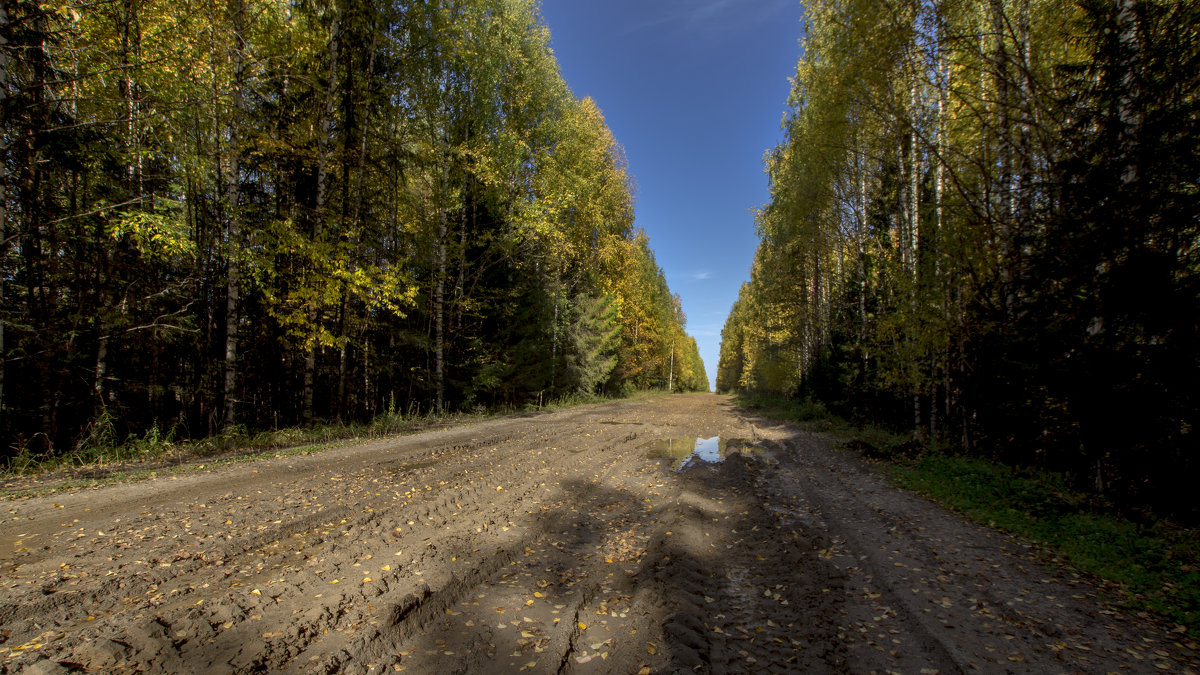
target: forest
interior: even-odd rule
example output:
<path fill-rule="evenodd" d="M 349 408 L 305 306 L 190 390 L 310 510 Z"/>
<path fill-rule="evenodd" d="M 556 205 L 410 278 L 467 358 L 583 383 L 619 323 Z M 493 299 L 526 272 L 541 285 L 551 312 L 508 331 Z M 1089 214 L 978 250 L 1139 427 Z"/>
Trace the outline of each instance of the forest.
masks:
<path fill-rule="evenodd" d="M 805 0 L 802 46 L 780 144 L 765 157 L 771 199 L 756 215 L 761 240 L 748 281 L 743 285 L 722 333 L 718 391 L 764 392 L 813 401 L 848 419 L 900 429 L 920 443 L 1062 474 L 1112 503 L 1197 520 L 1200 508 L 1191 493 L 1200 477 L 1197 432 L 1200 410 L 1200 3 L 1170 0 L 900 0 Z"/>
<path fill-rule="evenodd" d="M 677 296 L 671 293 L 645 233 L 634 229 L 634 180 L 596 102 L 573 96 L 558 69 L 536 0 L 297 0 L 108 0 L 86 3 L 17 1 L 0 6 L 0 433 L 3 454 L 66 451 L 94 437 L 100 420 L 119 439 L 161 429 L 177 439 L 401 413 L 509 409 L 581 395 L 622 395 L 643 389 L 708 390 L 708 380 Z"/>

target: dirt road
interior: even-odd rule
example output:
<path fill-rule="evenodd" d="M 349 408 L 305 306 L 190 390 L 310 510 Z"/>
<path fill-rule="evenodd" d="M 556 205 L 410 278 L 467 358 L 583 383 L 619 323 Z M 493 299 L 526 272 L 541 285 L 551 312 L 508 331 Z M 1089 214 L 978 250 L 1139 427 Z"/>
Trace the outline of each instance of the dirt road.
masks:
<path fill-rule="evenodd" d="M 248 671 L 470 673 L 855 672 L 1184 672 L 1200 670 L 1171 633 L 1100 605 L 1094 586 L 1066 571 L 1039 566 L 1028 547 L 888 486 L 872 469 L 825 438 L 744 414 L 725 397 L 690 394 L 499 419 L 463 427 L 135 483 L 3 503 L 5 520 L 0 530 L 0 654 L 3 672 L 244 672 Z"/>

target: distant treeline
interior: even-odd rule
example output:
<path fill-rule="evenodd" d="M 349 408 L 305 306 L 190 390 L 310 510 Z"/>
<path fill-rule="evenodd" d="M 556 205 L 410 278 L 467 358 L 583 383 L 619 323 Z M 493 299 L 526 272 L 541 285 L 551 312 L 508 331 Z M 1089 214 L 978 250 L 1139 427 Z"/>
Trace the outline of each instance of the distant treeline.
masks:
<path fill-rule="evenodd" d="M 452 410 L 546 402 L 572 394 L 619 393 L 648 388 L 707 389 L 707 379 L 677 296 L 672 295 L 643 233 L 633 230 L 633 186 L 621 151 L 594 102 L 574 98 L 560 74 L 535 0 L 448 0 L 421 2 L 218 0 L 116 0 L 101 3 L 15 2 L 0 7 L 0 154 L 0 456 L 30 445 L 64 451 L 87 437 L 91 421 L 101 417 L 121 434 L 175 428 L 177 437 L 329 419 L 358 420 L 386 411 Z"/>
<path fill-rule="evenodd" d="M 1017 464 L 1065 472 L 1109 499 L 1197 516 L 1199 502 L 1189 496 L 1200 479 L 1200 36 L 1200 3 L 1171 0 L 919 0 L 885 3 L 868 0 L 807 0 L 804 32 L 784 141 L 767 158 L 772 200 L 759 213 L 760 245 L 751 274 L 724 328 L 717 389 L 758 390 L 819 399 L 842 415 L 909 430 L 919 439 L 990 455 Z"/>

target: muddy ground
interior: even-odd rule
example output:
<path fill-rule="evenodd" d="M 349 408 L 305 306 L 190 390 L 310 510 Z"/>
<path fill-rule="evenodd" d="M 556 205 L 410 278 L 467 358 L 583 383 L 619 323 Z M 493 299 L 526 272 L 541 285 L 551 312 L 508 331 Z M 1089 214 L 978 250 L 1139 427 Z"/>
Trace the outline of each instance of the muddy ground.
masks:
<path fill-rule="evenodd" d="M 716 395 L 686 395 L 496 419 L 462 427 L 125 484 L 4 502 L 0 532 L 0 672 L 205 672 L 618 673 L 727 672 L 1075 673 L 1200 671 L 1194 645 L 1178 634 L 1105 605 L 1096 586 L 1067 569 L 1043 566 L 1032 546 L 969 523 L 929 502 L 894 489 L 870 466 L 826 437 L 749 415 Z M 720 436 L 722 443 L 700 446 L 668 439 Z"/>

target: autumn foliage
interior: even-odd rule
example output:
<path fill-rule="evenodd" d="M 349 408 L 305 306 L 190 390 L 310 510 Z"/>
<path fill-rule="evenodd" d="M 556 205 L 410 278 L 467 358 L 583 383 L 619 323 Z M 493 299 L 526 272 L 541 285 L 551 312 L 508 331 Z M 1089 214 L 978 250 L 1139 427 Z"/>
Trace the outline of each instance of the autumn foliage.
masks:
<path fill-rule="evenodd" d="M 797 68 L 783 142 L 766 159 L 772 197 L 757 218 L 761 241 L 751 273 L 724 327 L 717 390 L 763 391 L 819 399 L 840 415 L 909 431 L 917 441 L 978 452 L 1010 462 L 1063 472 L 1106 499 L 1196 515 L 1196 502 L 1187 496 L 1200 476 L 1196 429 L 1200 421 L 1200 263 L 1196 245 L 1200 238 L 1200 122 L 1196 94 L 1200 87 L 1200 15 L 1194 2 L 1156 1 L 1087 2 L 1012 0 L 879 3 L 856 0 L 815 0 L 805 3 L 804 55 Z"/>
<path fill-rule="evenodd" d="M 707 388 L 704 370 L 645 236 L 633 228 L 633 184 L 620 149 L 595 102 L 574 98 L 558 71 L 535 1 L 465 0 L 424 3 L 212 1 L 187 3 L 122 0 L 88 5 L 17 2 L 0 9 L 3 169 L 0 179 L 0 427 L 3 449 L 70 449 L 103 418 L 122 437 L 152 428 L 176 428 L 176 437 L 316 421 L 367 419 L 383 411 L 450 410 L 547 402 L 572 394 L 615 393 L 656 387 Z"/>

